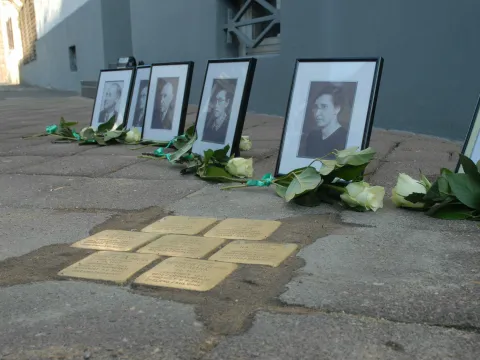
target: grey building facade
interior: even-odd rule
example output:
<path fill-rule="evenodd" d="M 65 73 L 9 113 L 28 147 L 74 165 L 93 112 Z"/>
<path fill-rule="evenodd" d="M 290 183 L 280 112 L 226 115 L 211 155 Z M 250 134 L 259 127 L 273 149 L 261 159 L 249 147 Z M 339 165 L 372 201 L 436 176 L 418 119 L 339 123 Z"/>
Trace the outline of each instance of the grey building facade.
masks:
<path fill-rule="evenodd" d="M 461 140 L 465 137 L 480 91 L 480 49 L 477 44 L 480 24 L 477 20 L 480 4 L 477 0 L 219 0 L 88 0 L 48 32 L 35 40 L 36 58 L 20 66 L 20 78 L 23 83 L 81 92 L 81 81 L 96 81 L 99 70 L 115 62 L 118 57 L 132 55 L 147 63 L 191 60 L 195 62 L 190 102 L 198 104 L 204 75 L 208 59 L 254 56 L 258 59 L 248 111 L 266 114 L 285 115 L 296 58 L 383 57 L 385 61 L 376 110 L 374 126 L 382 128 L 404 130 Z M 245 12 L 238 18 L 240 34 L 227 25 L 243 7 Z M 245 46 L 254 42 L 256 35 L 266 35 L 256 47 Z M 264 17 L 269 20 L 252 24 L 252 20 Z"/>

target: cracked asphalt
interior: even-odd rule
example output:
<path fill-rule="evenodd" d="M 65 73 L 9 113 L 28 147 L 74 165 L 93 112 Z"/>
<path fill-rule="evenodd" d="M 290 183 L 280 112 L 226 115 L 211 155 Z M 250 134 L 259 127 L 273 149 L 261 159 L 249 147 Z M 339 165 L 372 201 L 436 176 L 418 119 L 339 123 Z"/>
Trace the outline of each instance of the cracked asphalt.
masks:
<path fill-rule="evenodd" d="M 52 144 L 50 136 L 24 140 L 21 136 L 42 132 L 46 125 L 58 123 L 60 117 L 79 122 L 78 130 L 89 124 L 92 101 L 69 93 L 24 87 L 0 87 L 0 359 L 345 359 L 480 359 L 480 241 L 477 224 L 435 220 L 418 213 L 395 209 L 386 197 L 384 208 L 376 213 L 355 213 L 325 205 L 309 208 L 286 204 L 270 189 L 219 190 L 219 185 L 205 183 L 193 177 L 180 175 L 179 170 L 164 162 L 136 158 L 146 149 L 134 150 L 127 146 L 79 146 L 75 144 Z M 70 248 L 69 244 L 104 229 L 136 230 L 168 214 L 224 218 L 233 217 L 280 220 L 282 225 L 269 240 L 275 242 L 292 242 L 299 245 L 299 251 L 277 268 L 243 265 L 216 288 L 206 293 L 112 285 L 96 282 L 65 280 L 55 276 L 58 271 L 86 255 L 86 251 Z M 401 132 L 373 129 L 371 144 L 377 151 L 377 158 L 368 169 L 368 182 L 386 187 L 388 196 L 400 171 L 417 177 L 419 168 L 429 177 L 434 177 L 441 167 L 454 168 L 461 145 L 447 140 Z M 253 149 L 242 155 L 253 158 L 256 176 L 273 171 L 279 146 L 283 118 L 249 113 L 243 133 L 253 140 Z M 189 106 L 187 123 L 194 123 L 196 107 Z"/>

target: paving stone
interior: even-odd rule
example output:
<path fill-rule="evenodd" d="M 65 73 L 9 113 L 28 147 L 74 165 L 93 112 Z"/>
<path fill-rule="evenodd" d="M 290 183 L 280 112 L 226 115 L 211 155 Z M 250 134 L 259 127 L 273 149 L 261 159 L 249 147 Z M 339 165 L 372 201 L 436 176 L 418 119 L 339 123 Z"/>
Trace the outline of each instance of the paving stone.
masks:
<path fill-rule="evenodd" d="M 384 226 L 380 228 L 354 228 L 345 231 L 351 235 L 332 235 L 319 239 L 299 252 L 298 256 L 304 259 L 306 264 L 287 286 L 287 291 L 281 295 L 280 299 L 288 304 L 298 305 L 330 311 L 358 314 L 403 322 L 480 327 L 480 286 L 474 282 L 480 279 L 478 235 L 474 233 L 463 234 L 443 231 L 412 230 L 408 228 L 397 229 Z"/>
<path fill-rule="evenodd" d="M 33 164 L 37 164 L 44 163 L 54 158 L 51 157 L 30 156 L 1 156 L 0 161 L 0 173 L 11 172 L 19 168 Z"/>
<path fill-rule="evenodd" d="M 261 312 L 256 315 L 253 327 L 242 335 L 230 337 L 223 341 L 204 357 L 205 360 L 242 359 L 308 360 L 327 359 L 357 360 L 362 359 L 401 360 L 418 359 L 428 360 L 447 359 L 472 360 L 480 358 L 480 349 L 478 345 L 480 335 L 450 329 L 414 324 L 398 324 L 390 322 L 338 314 L 284 315 Z"/>
<path fill-rule="evenodd" d="M 180 172 L 184 167 L 180 165 L 172 165 L 166 160 L 147 160 L 142 162 L 136 163 L 123 168 L 120 170 L 109 174 L 105 177 L 118 178 L 135 179 L 158 180 L 181 180 L 192 179 L 192 175 L 181 175 Z"/>
<path fill-rule="evenodd" d="M 107 174 L 114 172 L 124 167 L 134 163 L 144 161 L 143 159 L 140 159 L 135 156 L 110 156 L 90 155 L 92 156 L 76 155 L 78 156 L 64 157 L 55 159 L 41 164 L 24 167 L 16 170 L 17 173 L 26 174 L 49 175 L 82 176 L 100 177 Z"/>

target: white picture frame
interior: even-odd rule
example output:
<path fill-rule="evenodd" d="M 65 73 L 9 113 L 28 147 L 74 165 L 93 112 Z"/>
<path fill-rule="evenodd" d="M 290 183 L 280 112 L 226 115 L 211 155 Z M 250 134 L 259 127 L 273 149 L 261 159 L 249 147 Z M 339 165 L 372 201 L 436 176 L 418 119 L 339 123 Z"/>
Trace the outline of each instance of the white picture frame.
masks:
<path fill-rule="evenodd" d="M 132 95 L 131 95 L 126 128 L 130 130 L 135 128 L 141 132 L 143 131 L 143 126 L 145 119 L 146 106 L 148 95 L 151 66 L 139 66 L 136 68 L 133 86 Z"/>
<path fill-rule="evenodd" d="M 189 98 L 194 62 L 177 62 L 171 63 L 152 64 L 151 69 L 145 116 L 145 122 L 143 128 L 142 139 L 151 141 L 166 142 L 170 141 L 176 136 L 181 135 L 184 129 Z"/>
<path fill-rule="evenodd" d="M 383 63 L 383 58 L 370 58 L 366 59 L 297 59 L 288 102 L 280 148 L 275 171 L 275 176 L 285 175 L 295 169 L 311 165 L 318 170 L 323 165 L 318 161 L 311 163 L 317 158 L 333 158 L 333 150 L 341 150 L 355 146 L 361 149 L 368 147 Z"/>
<path fill-rule="evenodd" d="M 96 95 L 92 113 L 91 123 L 91 127 L 96 130 L 100 124 L 107 122 L 113 115 L 116 118 L 115 125 L 123 125 L 125 121 L 125 117 L 128 110 L 128 106 L 132 83 L 134 69 L 106 69 L 100 71 Z"/>
<path fill-rule="evenodd" d="M 471 159 L 475 163 L 480 162 L 480 96 L 475 109 L 474 115 L 472 120 L 466 137 L 464 143 L 461 153 Z M 464 173 L 463 168 L 458 160 L 455 172 L 460 173 Z"/>
<path fill-rule="evenodd" d="M 224 60 L 209 60 L 207 65 L 198 113 L 195 125 L 197 137 L 191 152 L 203 155 L 206 150 L 210 149 L 214 150 L 223 149 L 228 143 L 230 147 L 226 156 L 233 154 L 239 156 L 239 145 L 250 94 L 256 63 L 256 58 L 240 58 Z"/>

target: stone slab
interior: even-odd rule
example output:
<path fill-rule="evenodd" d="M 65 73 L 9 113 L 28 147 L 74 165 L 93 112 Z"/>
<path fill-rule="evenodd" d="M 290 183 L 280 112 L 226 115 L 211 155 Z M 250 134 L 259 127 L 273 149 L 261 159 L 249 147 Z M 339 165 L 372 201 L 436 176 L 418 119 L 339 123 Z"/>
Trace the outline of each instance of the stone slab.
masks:
<path fill-rule="evenodd" d="M 52 160 L 42 164 L 27 166 L 16 170 L 17 173 L 25 174 L 46 175 L 82 176 L 99 177 L 118 170 L 133 163 L 144 161 L 131 154 L 133 156 L 105 156 L 95 155 L 89 156 L 79 155 L 72 157 L 65 157 Z M 55 147 L 55 144 L 50 145 Z"/>
<path fill-rule="evenodd" d="M 428 323 L 438 325 L 480 328 L 480 286 L 474 283 L 479 277 L 478 261 L 479 257 L 478 233 L 464 233 L 441 231 L 431 231 L 391 227 L 387 225 L 375 228 L 358 228 L 344 229 L 346 235 L 331 235 L 317 240 L 312 244 L 303 248 L 297 255 L 305 260 L 305 265 L 287 285 L 287 291 L 280 296 L 281 301 L 291 305 L 299 305 L 324 311 L 343 312 L 387 319 L 402 322 Z"/>
<path fill-rule="evenodd" d="M 241 335 L 228 337 L 201 359 L 210 360 L 239 359 L 311 360 L 325 359 L 344 360 L 374 359 L 379 360 L 409 360 L 414 359 L 435 360 L 439 359 L 472 360 L 480 358 L 480 334 L 418 324 L 404 324 L 343 314 L 316 314 L 302 315 L 259 312 L 255 317 L 253 327 Z"/>
<path fill-rule="evenodd" d="M 142 231 L 147 232 L 153 232 L 163 234 L 172 234 L 195 235 L 199 233 L 217 221 L 218 220 L 215 218 L 197 217 L 181 216 L 167 216 L 145 227 Z"/>
<path fill-rule="evenodd" d="M 72 247 L 97 250 L 114 251 L 126 252 L 133 251 L 156 239 L 159 235 L 155 234 L 120 230 L 105 230 L 81 240 L 71 245 Z"/>
<path fill-rule="evenodd" d="M 195 258 L 199 259 L 204 257 L 223 244 L 225 239 L 209 238 L 199 236 L 179 235 L 165 235 L 158 239 L 137 250 L 138 253 L 151 253 L 163 256 L 171 256 L 178 257 Z"/>
<path fill-rule="evenodd" d="M 189 290 L 200 291 L 209 291 L 217 285 L 237 268 L 237 264 L 212 262 L 214 261 L 192 259 L 176 257 L 172 257 L 163 261 L 150 270 L 139 276 L 133 283 L 152 286 L 167 287 Z"/>
<path fill-rule="evenodd" d="M 230 218 L 222 221 L 205 234 L 206 237 L 214 237 L 228 239 L 259 240 L 264 240 L 280 227 L 281 222 L 277 221 L 243 219 L 236 219 Z"/>
<path fill-rule="evenodd" d="M 89 235 L 89 232 L 93 227 L 102 223 L 109 218 L 112 214 L 105 212 L 77 212 L 71 211 L 64 213 L 56 211 L 41 209 L 22 209 L 0 208 L 0 261 L 12 257 L 21 256 L 44 246 L 55 244 L 71 243 Z"/>
<path fill-rule="evenodd" d="M 260 242 L 262 243 L 246 241 L 233 241 L 211 256 L 209 260 L 225 262 L 248 264 L 268 265 L 274 267 L 278 266 L 299 247 L 295 244 L 283 244 Z"/>
<path fill-rule="evenodd" d="M 120 287 L 89 282 L 73 281 L 49 281 L 2 288 L 0 292 L 0 355 L 4 360 L 17 359 L 59 359 L 69 360 L 88 359 L 92 360 L 131 359 L 166 360 L 166 359 L 191 360 L 197 357 L 199 348 L 212 339 L 201 322 L 197 321 L 194 306 L 133 293 L 128 289 Z"/>
<path fill-rule="evenodd" d="M 41 164 L 53 159 L 52 157 L 32 156 L 1 156 L 0 161 L 0 173 L 12 172 L 16 172 L 16 168 L 17 169 L 34 164 Z"/>
<path fill-rule="evenodd" d="M 111 251 L 99 251 L 60 271 L 58 275 L 66 277 L 71 277 L 85 279 L 107 281 L 122 284 L 126 282 L 136 273 L 154 261 L 158 259 L 158 255 L 150 254 L 124 253 Z"/>
<path fill-rule="evenodd" d="M 139 179 L 146 180 L 144 179 L 157 180 L 181 180 L 186 179 L 190 175 L 181 175 L 180 172 L 183 168 L 183 166 L 176 166 L 162 160 L 148 160 L 130 165 L 110 174 L 106 175 L 106 177 L 116 178 Z"/>

